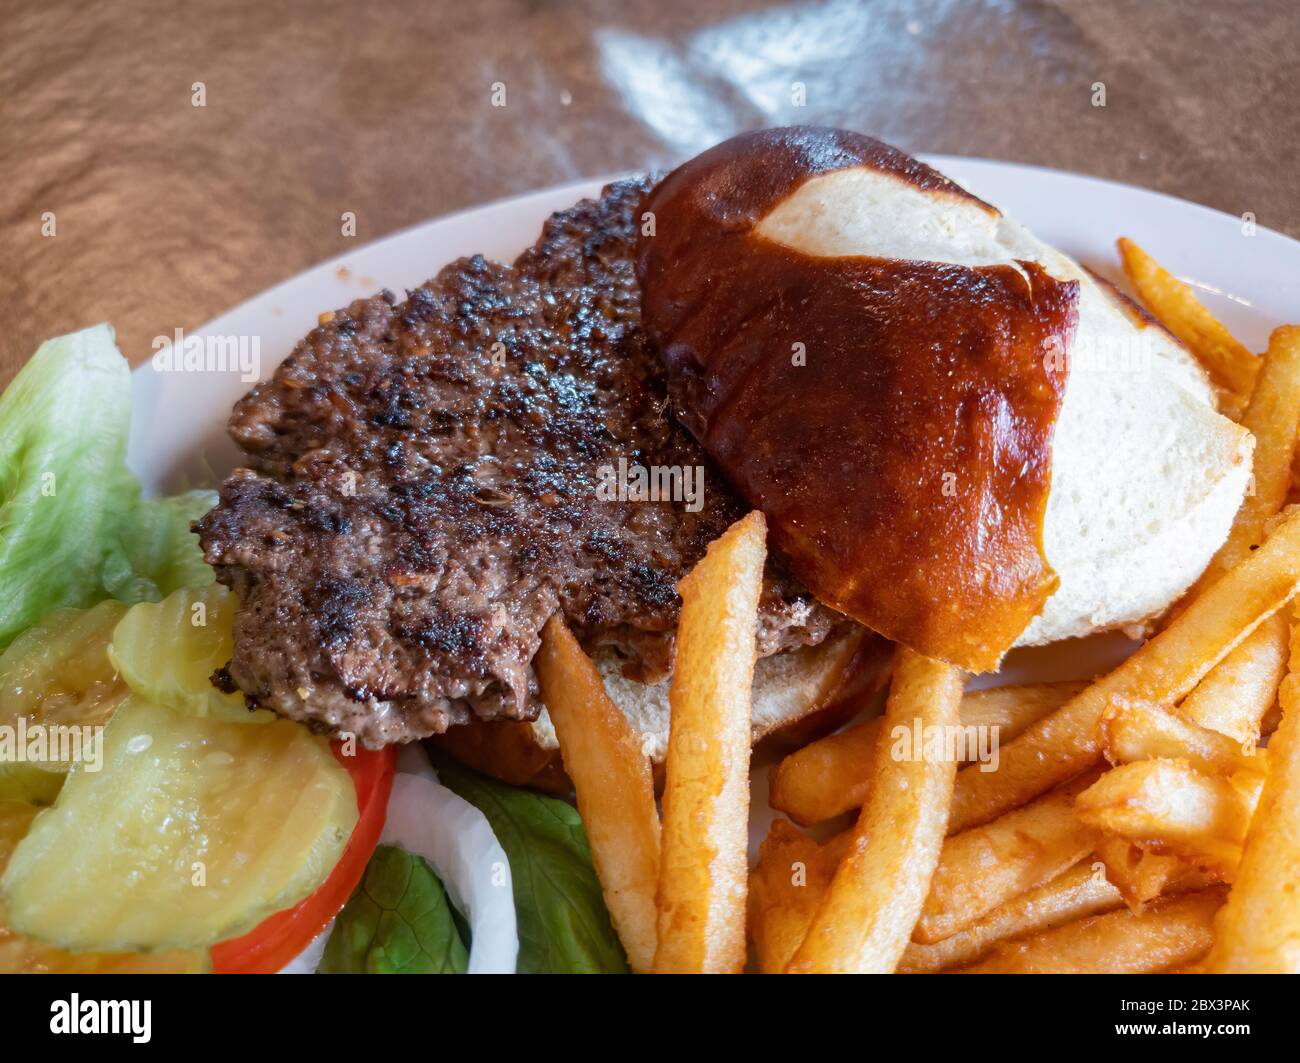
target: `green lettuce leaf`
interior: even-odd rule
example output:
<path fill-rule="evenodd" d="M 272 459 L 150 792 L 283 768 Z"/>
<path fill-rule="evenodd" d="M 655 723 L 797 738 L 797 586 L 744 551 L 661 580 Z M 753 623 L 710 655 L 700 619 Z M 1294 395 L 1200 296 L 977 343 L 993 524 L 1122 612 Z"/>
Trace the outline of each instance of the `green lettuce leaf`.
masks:
<path fill-rule="evenodd" d="M 434 750 L 430 752 L 441 783 L 480 809 L 488 819 L 510 862 L 520 941 L 518 973 L 629 973 L 625 953 L 612 927 L 592 861 L 588 840 L 578 812 L 566 802 L 531 791 L 502 784 L 467 768 Z"/>
<path fill-rule="evenodd" d="M 440 974 L 466 973 L 469 954 L 442 883 L 424 859 L 393 846 L 379 846 L 371 858 L 359 887 L 337 918 L 316 972 L 321 973 Z"/>
<path fill-rule="evenodd" d="M 205 563 L 197 538 L 189 526 L 217 503 L 216 491 L 196 490 L 174 496 L 155 499 L 141 499 L 118 525 L 109 543 L 103 571 L 103 587 L 111 597 L 132 604 L 142 601 L 160 601 L 179 588 L 206 586 L 214 581 L 213 569 Z"/>
<path fill-rule="evenodd" d="M 115 595 L 126 601 L 157 600 L 178 587 L 212 580 L 188 523 L 212 504 L 214 495 L 200 492 L 169 499 L 141 500 L 139 484 L 126 468 L 125 456 L 131 413 L 130 369 L 116 347 L 111 327 L 103 324 L 45 342 L 0 397 L 0 649 L 48 611 L 62 606 L 85 607 Z"/>
<path fill-rule="evenodd" d="M 102 325 L 45 342 L 0 397 L 0 647 L 5 645 L 48 610 L 61 606 L 87 607 L 104 596 L 101 578 L 107 540 L 113 535 L 122 511 L 133 506 L 138 489 L 124 466 L 130 414 L 130 378 L 128 365 L 117 351 L 110 326 Z"/>

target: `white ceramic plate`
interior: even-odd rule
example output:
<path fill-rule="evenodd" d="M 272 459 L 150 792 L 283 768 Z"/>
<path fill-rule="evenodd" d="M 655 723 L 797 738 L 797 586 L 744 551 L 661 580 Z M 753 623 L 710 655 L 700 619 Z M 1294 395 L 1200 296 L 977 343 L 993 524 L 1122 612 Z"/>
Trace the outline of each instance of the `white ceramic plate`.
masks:
<path fill-rule="evenodd" d="M 1090 267 L 1113 280 L 1120 280 L 1113 241 L 1122 234 L 1134 238 L 1198 290 L 1205 303 L 1250 347 L 1262 351 L 1270 329 L 1300 314 L 1300 243 L 1260 227 L 1250 235 L 1243 220 L 1165 195 L 1078 175 L 994 161 L 929 155 L 925 161 Z M 476 253 L 508 261 L 533 242 L 548 215 L 598 191 L 610 178 L 578 182 L 484 206 L 435 220 L 364 246 L 298 275 L 219 317 L 192 335 L 257 341 L 264 378 L 317 322 L 317 316 L 386 287 L 398 293 L 419 285 L 456 257 Z M 224 433 L 229 408 L 250 385 L 233 372 L 160 372 L 147 362 L 134 372 L 134 415 L 128 461 L 150 493 L 212 483 L 237 463 L 237 452 Z M 1114 635 L 1015 653 L 993 683 L 1089 677 L 1114 665 L 1133 645 Z M 766 779 L 755 778 L 755 838 L 767 831 Z"/>

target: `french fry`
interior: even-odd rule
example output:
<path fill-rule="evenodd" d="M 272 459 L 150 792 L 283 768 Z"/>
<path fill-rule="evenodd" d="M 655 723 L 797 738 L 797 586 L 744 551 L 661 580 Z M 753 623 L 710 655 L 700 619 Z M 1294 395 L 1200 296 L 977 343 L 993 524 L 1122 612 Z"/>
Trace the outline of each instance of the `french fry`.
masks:
<path fill-rule="evenodd" d="M 1073 814 L 1073 801 L 1098 775 L 1091 773 L 1062 787 L 1033 804 L 965 834 L 949 837 L 944 843 L 922 917 L 913 932 L 914 943 L 931 943 L 964 933 L 969 926 L 1067 868 L 1091 851 L 1098 839 L 1096 830 L 1081 823 Z M 777 821 L 766 843 L 759 867 L 768 861 L 778 864 L 783 882 L 792 860 L 807 864 L 806 883 L 800 885 L 795 901 L 804 926 L 854 832 L 845 830 L 820 847 L 796 829 Z"/>
<path fill-rule="evenodd" d="M 846 852 L 800 946 L 787 969 L 791 973 L 892 972 L 900 960 L 928 892 L 944 836 L 956 764 L 928 761 L 921 751 L 907 760 L 885 755 L 883 744 L 896 727 L 951 727 L 957 725 L 964 677 L 958 669 L 899 647 L 879 748 L 873 760 L 871 789 Z"/>
<path fill-rule="evenodd" d="M 960 709 L 962 726 L 997 728 L 1000 740 L 1010 741 L 1034 723 L 1060 707 L 1088 686 L 1084 681 L 1057 681 L 1004 686 L 967 692 L 963 697 Z"/>
<path fill-rule="evenodd" d="M 658 942 L 653 969 L 658 973 L 740 973 L 746 960 L 745 921 L 752 690 L 758 606 L 766 554 L 764 517 L 756 510 L 729 527 L 678 586 L 682 601 L 670 698 L 670 732 L 666 763 L 660 868 L 658 888 Z"/>
<path fill-rule="evenodd" d="M 882 724 L 881 718 L 874 718 L 814 742 L 784 758 L 771 773 L 769 804 L 798 822 L 807 826 L 860 807 L 865 801 L 871 775 L 871 761 Z M 1010 686 L 969 692 L 963 696 L 960 709 L 962 726 L 996 728 L 999 741 L 1009 741 L 1037 720 L 1055 710 L 1088 685 L 1077 681 Z"/>
<path fill-rule="evenodd" d="M 1232 774 L 1237 771 L 1254 771 L 1263 775 L 1267 770 L 1267 752 L 1250 744 L 1243 744 L 1218 732 L 1188 722 L 1161 708 L 1141 703 L 1122 703 L 1112 707 L 1104 716 L 1101 725 L 1101 740 L 1105 756 L 1112 764 L 1123 764 L 1152 759 L 1185 759 L 1197 770 L 1208 773 Z"/>
<path fill-rule="evenodd" d="M 1172 854 L 1147 851 L 1127 839 L 1112 835 L 1104 835 L 1097 846 L 1096 857 L 1104 865 L 1106 878 L 1118 889 L 1126 905 L 1135 912 L 1141 912 L 1148 903 L 1165 893 L 1205 888 L 1213 884 L 1213 880 L 1181 857 Z"/>
<path fill-rule="evenodd" d="M 837 861 L 812 839 L 785 820 L 776 820 L 761 848 L 758 862 L 750 876 L 748 902 L 748 925 L 760 973 L 767 974 L 782 973 L 800 945 L 834 874 Z"/>
<path fill-rule="evenodd" d="M 1300 973 L 1300 825 L 1300 686 L 1300 622 L 1292 627 L 1290 669 L 1280 692 L 1283 714 L 1282 723 L 1269 741 L 1270 772 L 1246 838 L 1243 853 L 1227 904 L 1216 922 L 1216 942 L 1205 967 L 1212 973 Z"/>
<path fill-rule="evenodd" d="M 910 943 L 898 968 L 899 973 L 930 973 L 971 964 L 981 959 L 1000 942 L 1120 908 L 1124 902 L 1120 892 L 1106 877 L 1100 865 L 1086 859 L 1041 886 L 1011 899 L 986 914 L 958 933 L 932 944 Z"/>
<path fill-rule="evenodd" d="M 1286 665 L 1288 633 L 1286 618 L 1279 612 L 1263 621 L 1255 631 L 1220 662 L 1176 708 L 1176 714 L 1190 722 L 1225 735 L 1241 744 L 1252 744 L 1258 741 L 1263 721 L 1273 705 Z"/>
<path fill-rule="evenodd" d="M 657 936 L 656 892 L 659 869 L 660 827 L 650 763 L 626 715 L 609 699 L 598 671 L 576 641 L 558 613 L 544 625 L 541 647 L 534 661 L 542 695 L 555 728 L 566 773 L 573 782 L 580 811 L 611 920 L 623 944 L 633 970 L 642 973 L 652 970 Z"/>
<path fill-rule="evenodd" d="M 783 758 L 772 770 L 769 779 L 769 803 L 772 808 L 786 813 L 797 823 L 808 825 L 832 818 L 863 805 L 869 790 L 875 752 L 883 727 L 883 717 L 876 717 L 815 741 Z"/>
<path fill-rule="evenodd" d="M 1237 514 L 1228 538 L 1186 597 L 1190 601 L 1242 561 L 1265 540 L 1268 525 L 1284 505 L 1292 483 L 1292 469 L 1297 450 L 1297 432 L 1300 427 L 1300 327 L 1286 326 L 1273 332 L 1241 424 L 1251 431 L 1256 441 L 1253 462 L 1253 487 Z M 1242 742 L 1258 741 L 1261 720 L 1271 707 L 1285 665 L 1287 636 L 1285 619 L 1275 616 L 1265 622 L 1215 667 L 1186 699 L 1178 712 L 1190 721 L 1219 731 Z"/>
<path fill-rule="evenodd" d="M 1108 707 L 1128 701 L 1170 706 L 1187 695 L 1214 665 L 1295 594 L 1300 572 L 1300 512 L 1290 512 L 1257 551 L 1200 595 L 1183 613 L 1118 667 L 1000 749 L 999 771 L 983 773 L 973 766 L 958 773 L 950 824 L 952 832 L 967 830 L 1027 801 L 1092 766 L 1101 754 L 1099 724 Z"/>
<path fill-rule="evenodd" d="M 1258 359 L 1234 338 L 1228 330 L 1198 300 L 1189 286 L 1166 271 L 1144 250 L 1127 238 L 1120 238 L 1118 245 L 1125 274 L 1141 300 L 1161 323 L 1193 352 L 1215 382 L 1231 391 L 1242 401 L 1250 396 L 1258 368 Z"/>
<path fill-rule="evenodd" d="M 1212 945 L 1214 915 L 1224 901 L 1222 889 L 1211 889 L 1158 900 L 1139 915 L 1123 909 L 1084 919 L 998 946 L 985 961 L 965 969 L 960 973 L 1069 974 L 1155 973 L 1198 961 Z"/>
<path fill-rule="evenodd" d="M 804 939 L 814 916 L 852 839 L 852 831 L 845 831 L 820 844 L 785 820 L 776 820 L 760 850 L 759 860 L 750 877 L 748 924 L 761 974 L 782 974 Z"/>
<path fill-rule="evenodd" d="M 1297 427 L 1300 423 L 1300 327 L 1287 326 L 1274 331 L 1242 423 L 1254 435 L 1256 442 L 1253 461 L 1253 491 L 1247 495 L 1235 518 L 1228 538 L 1188 594 L 1195 597 L 1245 559 L 1264 541 L 1267 524 L 1284 505 L 1291 483 L 1291 467 L 1296 448 Z"/>
<path fill-rule="evenodd" d="M 1074 809 L 1081 820 L 1099 829 L 1134 842 L 1145 849 L 1181 855 L 1223 881 L 1231 881 L 1240 860 L 1242 846 L 1264 779 L 1253 772 L 1240 772 L 1227 779 L 1197 772 L 1184 760 L 1146 760 L 1112 769 L 1078 797 Z"/>
<path fill-rule="evenodd" d="M 913 941 L 932 944 L 966 929 L 992 910 L 1052 879 L 1092 852 L 1099 836 L 1097 830 L 1081 821 L 1074 813 L 1075 798 L 1097 779 L 1095 773 L 1067 784 L 1024 807 L 1007 813 L 987 824 L 947 838 L 920 918 L 912 934 Z"/>

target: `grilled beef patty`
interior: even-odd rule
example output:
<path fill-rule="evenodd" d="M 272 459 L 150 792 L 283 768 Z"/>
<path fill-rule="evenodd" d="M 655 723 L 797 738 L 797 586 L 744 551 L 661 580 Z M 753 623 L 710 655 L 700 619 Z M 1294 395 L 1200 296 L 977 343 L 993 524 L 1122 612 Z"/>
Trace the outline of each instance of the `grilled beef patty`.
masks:
<path fill-rule="evenodd" d="M 388 292 L 325 317 L 275 373 L 236 405 L 229 430 L 249 459 L 222 487 L 220 504 L 197 525 L 207 559 L 240 600 L 229 676 L 252 702 L 332 733 L 351 732 L 370 747 L 428 736 L 470 717 L 532 719 L 541 708 L 531 663 L 546 619 L 559 608 L 588 648 L 614 643 L 647 681 L 668 671 L 680 603 L 674 586 L 743 508 L 688 434 L 666 414 L 666 376 L 640 327 L 640 297 L 632 266 L 640 200 L 652 183 L 645 179 L 619 183 L 549 220 L 538 242 L 509 267 L 477 256 L 455 262 L 400 303 Z M 763 655 L 823 640 L 836 619 L 772 563 L 763 597 L 759 641 Z M 676 500 L 610 500 L 598 490 L 623 458 L 630 467 L 705 467 L 701 508 Z"/>

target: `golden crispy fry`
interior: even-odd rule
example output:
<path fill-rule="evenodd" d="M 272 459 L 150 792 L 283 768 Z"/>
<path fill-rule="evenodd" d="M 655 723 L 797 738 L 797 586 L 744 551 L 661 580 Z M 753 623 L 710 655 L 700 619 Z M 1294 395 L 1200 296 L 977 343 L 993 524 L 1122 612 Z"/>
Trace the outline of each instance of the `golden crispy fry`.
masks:
<path fill-rule="evenodd" d="M 989 958 L 961 973 L 1070 974 L 1103 973 L 1154 973 L 1195 962 L 1212 946 L 1212 921 L 1223 900 L 1222 889 L 1211 889 L 1158 900 L 1139 915 L 1124 909 L 1076 921 L 1032 936 L 998 946 Z"/>
<path fill-rule="evenodd" d="M 776 820 L 761 848 L 758 863 L 750 875 L 748 902 L 748 926 L 760 972 L 766 974 L 782 973 L 800 945 L 834 874 L 835 862 L 815 841 L 785 820 Z"/>
<path fill-rule="evenodd" d="M 1300 327 L 1288 326 L 1274 330 L 1242 422 L 1254 435 L 1253 486 L 1237 514 L 1229 537 L 1185 598 L 1192 600 L 1251 554 L 1265 539 L 1268 525 L 1284 505 L 1292 483 L 1292 469 L 1297 450 L 1297 432 L 1300 425 Z M 1221 731 L 1243 743 L 1258 740 L 1260 722 L 1271 706 L 1286 661 L 1286 621 L 1274 616 L 1232 651 L 1187 698 L 1178 711 L 1190 721 Z"/>
<path fill-rule="evenodd" d="M 1123 703 L 1112 707 L 1103 718 L 1101 725 L 1103 752 L 1112 764 L 1124 764 L 1157 758 L 1186 759 L 1193 767 L 1202 772 L 1228 774 L 1243 770 L 1264 774 L 1267 770 L 1267 752 L 1250 744 L 1243 744 L 1216 731 L 1200 727 L 1158 707 L 1140 703 Z"/>
<path fill-rule="evenodd" d="M 1113 835 L 1104 835 L 1096 848 L 1096 858 L 1104 864 L 1106 878 L 1118 889 L 1126 905 L 1135 912 L 1141 912 L 1149 902 L 1164 894 L 1204 888 L 1213 884 L 1213 880 L 1179 855 L 1144 850 L 1129 840 Z"/>
<path fill-rule="evenodd" d="M 1075 810 L 1080 819 L 1104 831 L 1135 842 L 1143 848 L 1181 855 L 1223 881 L 1231 881 L 1240 859 L 1241 849 L 1264 779 L 1254 772 L 1240 772 L 1228 778 L 1207 775 L 1193 769 L 1185 760 L 1148 760 L 1118 767 L 1106 773 L 1076 800 Z"/>
<path fill-rule="evenodd" d="M 862 805 L 869 789 L 874 754 L 883 726 L 883 717 L 876 717 L 815 741 L 785 757 L 771 772 L 769 782 L 769 804 L 773 808 L 784 812 L 797 822 L 806 825 L 829 819 Z"/>
<path fill-rule="evenodd" d="M 997 687 L 968 692 L 963 697 L 960 709 L 961 721 L 964 726 L 998 727 L 1001 741 L 1010 741 L 1031 725 L 1057 709 L 1089 685 L 1081 681 L 1059 681 Z"/>
<path fill-rule="evenodd" d="M 1229 899 L 1216 924 L 1216 944 L 1205 967 L 1212 973 L 1300 973 L 1300 828 L 1300 622 L 1292 628 L 1290 671 L 1279 694 L 1283 709 L 1283 721 L 1269 742 L 1270 773 L 1246 838 L 1243 853 Z"/>
<path fill-rule="evenodd" d="M 1234 338 L 1224 326 L 1197 299 L 1190 287 L 1166 271 L 1145 251 L 1126 237 L 1117 241 L 1125 273 L 1142 302 L 1165 327 L 1191 350 L 1214 380 L 1243 400 L 1250 396 L 1258 368 L 1258 359 Z"/>
<path fill-rule="evenodd" d="M 683 600 L 670 693 L 671 721 L 666 767 L 658 905 L 658 945 L 654 962 L 655 972 L 710 973 L 740 972 L 746 959 L 745 920 L 752 689 L 758 604 L 766 554 L 764 516 L 756 511 L 736 522 L 715 543 L 678 588 Z"/>
<path fill-rule="evenodd" d="M 899 973 L 928 973 L 971 964 L 979 960 L 1000 942 L 1120 908 L 1124 902 L 1120 891 L 1108 881 L 1101 864 L 1086 859 L 1045 884 L 1011 899 L 989 912 L 960 932 L 933 944 L 910 943 L 898 968 Z"/>
<path fill-rule="evenodd" d="M 933 943 L 962 931 L 991 910 L 1052 879 L 1093 851 L 1099 832 L 1076 817 L 1073 807 L 1076 797 L 1097 779 L 1093 772 L 991 822 L 951 837 L 945 841 L 921 917 L 911 935 L 916 942 Z"/>
<path fill-rule="evenodd" d="M 986 773 L 973 766 L 958 773 L 949 830 L 961 831 L 989 820 L 1094 765 L 1100 754 L 1099 724 L 1109 706 L 1127 701 L 1170 706 L 1188 694 L 1213 666 L 1294 595 L 1300 574 L 1300 512 L 1292 512 L 1277 526 L 1264 545 L 1200 596 L 1171 624 L 1108 675 L 1097 681 L 1059 710 L 1029 727 L 1023 734 L 1001 748 L 999 771 Z"/>
<path fill-rule="evenodd" d="M 804 825 L 827 820 L 864 804 L 871 775 L 871 761 L 882 721 L 877 717 L 814 742 L 784 758 L 771 774 L 769 804 Z M 1008 742 L 1037 720 L 1055 710 L 1088 685 L 1079 681 L 1029 684 L 968 692 L 963 696 L 960 711 L 963 726 L 997 727 L 999 741 Z"/>
<path fill-rule="evenodd" d="M 1255 437 L 1256 443 L 1252 467 L 1254 486 L 1243 502 L 1227 540 L 1189 593 L 1193 598 L 1242 561 L 1264 541 L 1267 524 L 1284 505 L 1291 483 L 1291 467 L 1296 447 L 1297 427 L 1300 422 L 1300 327 L 1288 326 L 1274 330 L 1242 423 Z"/>
<path fill-rule="evenodd" d="M 657 935 L 655 896 L 658 881 L 660 828 L 650 764 L 625 714 L 609 699 L 598 671 L 576 641 L 558 613 L 544 627 L 541 647 L 534 661 L 542 694 L 556 732 L 566 772 L 572 781 L 610 917 L 635 972 L 648 972 L 653 965 Z"/>
<path fill-rule="evenodd" d="M 1288 631 L 1286 618 L 1279 612 L 1268 618 L 1209 673 L 1175 710 L 1178 715 L 1199 726 L 1219 732 L 1242 744 L 1252 744 L 1258 741 L 1263 721 L 1273 705 L 1286 666 Z"/>
<path fill-rule="evenodd" d="M 880 746 L 874 759 L 870 796 L 862 810 L 849 847 L 801 945 L 787 968 L 791 973 L 890 972 L 896 967 L 924 902 L 941 850 L 956 764 L 926 761 L 921 750 L 915 758 L 897 759 L 884 753 L 884 744 L 896 727 L 948 728 L 958 724 L 963 678 L 960 670 L 899 647 Z"/>
<path fill-rule="evenodd" d="M 777 820 L 773 824 L 761 850 L 758 863 L 751 875 L 748 909 L 748 927 L 761 974 L 783 974 L 802 942 L 840 862 L 852 841 L 853 832 L 847 829 L 820 845 L 785 820 Z"/>
<path fill-rule="evenodd" d="M 1243 510 L 1256 529 L 1255 544 L 1262 540 L 1265 522 L 1283 507 L 1291 486 L 1290 472 L 1298 449 L 1298 429 L 1300 414 L 1300 326 L 1286 325 L 1271 332 L 1268 347 L 1260 363 L 1261 368 L 1242 423 L 1254 434 L 1256 441 L 1253 463 L 1254 493 L 1244 501 Z"/>
<path fill-rule="evenodd" d="M 990 824 L 945 840 L 922 916 L 912 934 L 915 942 L 932 942 L 958 935 L 979 919 L 1056 876 L 1092 851 L 1099 839 L 1096 830 L 1080 822 L 1073 812 L 1074 799 L 1098 777 L 1093 771 L 1024 808 L 1011 812 Z M 764 860 L 778 864 L 783 877 L 791 860 L 810 860 L 813 853 L 820 862 L 796 897 L 804 927 L 815 904 L 854 832 L 845 830 L 820 847 L 787 824 L 775 824 L 764 849 Z M 775 850 L 769 858 L 767 845 Z"/>

